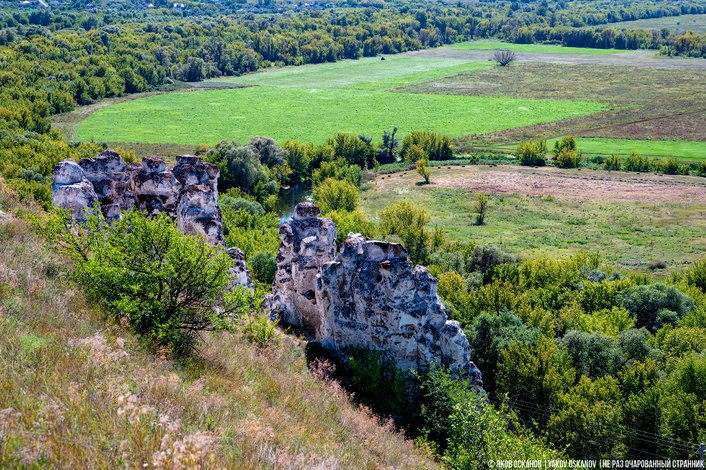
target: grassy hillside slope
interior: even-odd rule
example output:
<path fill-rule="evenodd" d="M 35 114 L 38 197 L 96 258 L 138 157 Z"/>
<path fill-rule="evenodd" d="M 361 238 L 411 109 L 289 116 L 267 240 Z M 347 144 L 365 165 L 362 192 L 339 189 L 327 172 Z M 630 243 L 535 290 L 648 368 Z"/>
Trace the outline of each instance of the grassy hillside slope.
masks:
<path fill-rule="evenodd" d="M 100 312 L 89 306 L 77 286 L 69 280 L 69 266 L 22 221 L 11 215 L 12 197 L 0 184 L 0 254 L 0 462 L 0 468 L 30 467 L 71 468 L 192 468 L 198 465 L 208 468 L 431 468 L 437 465 L 397 432 L 357 405 L 335 384 L 308 370 L 302 347 L 295 339 L 283 335 L 277 345 L 262 351 L 237 334 L 223 334 L 207 336 L 197 358 L 186 364 L 175 363 L 144 349 L 138 341 L 119 326 L 106 323 Z"/>

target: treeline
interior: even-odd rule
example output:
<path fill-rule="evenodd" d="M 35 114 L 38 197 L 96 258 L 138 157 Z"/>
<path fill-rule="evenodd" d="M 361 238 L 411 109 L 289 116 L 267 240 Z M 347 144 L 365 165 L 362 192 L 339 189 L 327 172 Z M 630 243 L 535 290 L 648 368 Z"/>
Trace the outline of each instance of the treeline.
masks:
<path fill-rule="evenodd" d="M 566 136 L 554 142 L 553 150 L 549 153 L 546 140 L 540 139 L 533 139 L 521 142 L 515 152 L 519 163 L 526 166 L 543 166 L 550 164 L 562 168 L 577 168 L 583 166 L 589 166 L 598 167 L 610 171 L 649 172 L 673 175 L 692 175 L 706 177 L 706 162 L 681 162 L 675 158 L 656 158 L 650 159 L 633 151 L 626 157 L 615 155 L 599 155 L 585 158 L 579 148 L 579 142 L 572 136 Z"/>

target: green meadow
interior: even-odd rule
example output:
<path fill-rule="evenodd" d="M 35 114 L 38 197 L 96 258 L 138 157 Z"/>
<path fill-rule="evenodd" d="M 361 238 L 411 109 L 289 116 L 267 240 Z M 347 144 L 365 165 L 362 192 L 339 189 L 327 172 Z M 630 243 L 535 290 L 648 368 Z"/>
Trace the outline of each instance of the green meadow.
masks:
<path fill-rule="evenodd" d="M 451 45 L 450 47 L 454 49 L 467 50 L 489 50 L 506 49 L 518 52 L 553 53 L 574 54 L 608 55 L 628 52 L 627 50 L 613 49 L 602 49 L 574 47 L 567 47 L 559 45 L 543 44 L 518 44 L 495 41 L 469 41 Z"/>
<path fill-rule="evenodd" d="M 703 204 L 688 204 L 578 199 L 510 194 L 492 194 L 485 225 L 474 225 L 475 215 L 473 192 L 469 190 L 453 189 L 434 186 L 438 172 L 431 174 L 432 185 L 417 186 L 413 184 L 382 189 L 369 189 L 363 192 L 361 203 L 363 210 L 375 220 L 383 208 L 399 200 L 409 200 L 427 209 L 431 216 L 430 226 L 441 228 L 452 240 L 471 240 L 479 244 L 494 244 L 525 259 L 542 255 L 567 256 L 583 250 L 600 253 L 603 259 L 617 269 L 625 269 L 624 260 L 640 260 L 643 270 L 650 262 L 665 261 L 673 270 L 686 263 L 702 258 L 706 246 L 704 212 L 706 208 Z M 444 170 L 446 174 L 456 170 Z"/>
<path fill-rule="evenodd" d="M 343 131 L 378 136 L 385 129 L 397 127 L 403 135 L 414 129 L 437 131 L 453 137 L 478 134 L 578 117 L 600 112 L 606 105 L 586 101 L 522 99 L 394 92 L 394 88 L 450 75 L 474 71 L 491 66 L 488 62 L 420 57 L 397 56 L 386 60 L 370 59 L 272 70 L 226 80 L 230 84 L 253 85 L 247 87 L 162 94 L 108 106 L 98 110 L 80 123 L 77 130 L 77 139 L 87 141 L 198 144 L 214 144 L 222 140 L 247 140 L 257 135 L 271 136 L 277 140 L 295 139 L 320 144 L 336 132 Z"/>

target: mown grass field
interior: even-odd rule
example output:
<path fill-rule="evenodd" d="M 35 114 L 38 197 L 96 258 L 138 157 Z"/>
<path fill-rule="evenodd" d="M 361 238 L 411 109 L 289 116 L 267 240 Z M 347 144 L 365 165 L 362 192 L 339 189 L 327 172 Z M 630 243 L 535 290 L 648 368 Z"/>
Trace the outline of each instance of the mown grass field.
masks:
<path fill-rule="evenodd" d="M 80 140 L 89 141 L 195 144 L 214 144 L 222 140 L 246 140 L 258 135 L 270 136 L 278 140 L 295 139 L 320 144 L 337 132 L 342 131 L 378 136 L 386 129 L 398 126 L 401 136 L 414 129 L 434 130 L 453 137 L 497 131 L 512 127 L 533 125 L 555 120 L 564 120 L 602 111 L 606 106 L 586 101 L 517 99 L 390 92 L 394 87 L 488 67 L 487 63 L 448 61 L 424 58 L 399 57 L 392 60 L 366 60 L 263 72 L 231 81 L 235 83 L 256 83 L 261 86 L 240 88 L 163 94 L 101 108 L 79 124 L 77 135 Z"/>
<path fill-rule="evenodd" d="M 604 28 L 633 29 L 641 29 L 660 30 L 665 28 L 674 33 L 682 33 L 687 31 L 691 31 L 703 33 L 706 32 L 706 14 L 696 14 L 692 15 L 686 15 L 667 17 L 645 19 L 612 23 L 598 26 Z"/>
<path fill-rule="evenodd" d="M 564 170 L 546 169 L 546 174 L 529 175 L 513 184 L 519 173 L 532 173 L 531 169 L 479 167 L 454 168 L 435 169 L 431 177 L 432 185 L 416 185 L 420 179 L 413 170 L 377 178 L 362 195 L 362 208 L 375 219 L 382 208 L 399 200 L 409 200 L 429 211 L 431 215 L 430 225 L 441 227 L 451 239 L 498 245 L 510 253 L 529 258 L 543 254 L 568 255 L 581 250 L 596 251 L 617 270 L 647 270 L 650 263 L 662 261 L 667 263 L 667 269 L 658 273 L 664 275 L 688 262 L 702 258 L 706 245 L 706 198 L 691 198 L 682 185 L 660 185 L 656 177 L 655 187 L 644 188 L 644 180 L 635 175 L 597 172 L 602 178 L 615 177 L 615 187 L 610 181 L 592 180 L 594 171 L 573 172 L 587 180 L 555 179 L 571 173 Z M 490 193 L 491 200 L 485 225 L 476 227 L 473 194 L 477 189 Z M 647 196 L 661 193 L 664 197 L 658 200 Z M 605 186 L 605 193 L 596 192 L 593 188 Z"/>
<path fill-rule="evenodd" d="M 518 52 L 554 53 L 565 54 L 579 54 L 608 55 L 626 52 L 628 50 L 587 48 L 575 47 L 567 47 L 559 45 L 543 44 L 518 44 L 495 41 L 469 41 L 451 45 L 450 48 L 465 50 L 487 50 L 506 49 Z"/>

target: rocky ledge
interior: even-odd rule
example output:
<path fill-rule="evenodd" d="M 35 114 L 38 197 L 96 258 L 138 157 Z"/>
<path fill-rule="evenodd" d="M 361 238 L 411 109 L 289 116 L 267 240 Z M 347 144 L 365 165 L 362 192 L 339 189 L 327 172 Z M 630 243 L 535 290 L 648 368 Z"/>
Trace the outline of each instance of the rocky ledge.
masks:
<path fill-rule="evenodd" d="M 361 348 L 383 352 L 396 362 L 399 368 L 406 370 L 425 370 L 434 365 L 446 366 L 458 377 L 467 378 L 478 387 L 482 387 L 481 374 L 471 359 L 470 345 L 458 322 L 448 319 L 437 293 L 437 281 L 423 266 L 412 266 L 404 249 L 400 244 L 370 240 L 359 234 L 349 234 L 339 252 L 336 246 L 336 227 L 330 219 L 321 218 L 318 207 L 306 203 L 297 205 L 293 217 L 279 229 L 281 241 L 272 296 L 268 296 L 263 304 L 273 317 L 300 330 L 311 340 L 319 341 L 324 347 L 337 352 Z"/>
<path fill-rule="evenodd" d="M 211 244 L 225 246 L 221 213 L 217 203 L 218 197 L 217 183 L 219 175 L 219 168 L 195 156 L 187 155 L 177 157 L 175 168 L 169 169 L 160 157 L 145 157 L 139 165 L 126 163 L 120 155 L 112 151 L 106 151 L 93 158 L 82 159 L 79 163 L 69 160 L 58 163 L 53 170 L 52 196 L 54 206 L 68 210 L 78 221 L 84 221 L 97 202 L 106 218 L 114 219 L 120 216 L 120 211 L 136 208 L 153 216 L 164 212 L 177 221 L 177 227 L 184 233 L 203 236 Z M 245 256 L 238 248 L 232 248 L 227 251 L 234 261 L 234 266 L 231 270 L 235 283 L 252 289 L 252 279 L 245 263 Z"/>

